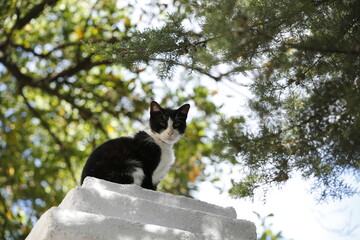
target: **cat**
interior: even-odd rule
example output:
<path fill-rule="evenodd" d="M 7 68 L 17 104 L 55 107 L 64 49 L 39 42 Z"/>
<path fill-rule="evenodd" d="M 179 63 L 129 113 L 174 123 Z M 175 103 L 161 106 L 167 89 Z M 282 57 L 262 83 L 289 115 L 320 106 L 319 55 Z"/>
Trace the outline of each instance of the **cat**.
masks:
<path fill-rule="evenodd" d="M 190 108 L 190 104 L 186 104 L 177 109 L 162 108 L 157 102 L 152 101 L 150 105 L 150 129 L 138 132 L 132 137 L 122 137 L 110 140 L 102 144 L 95 149 L 88 158 L 83 169 L 81 179 L 81 185 L 87 176 L 91 176 L 97 178 L 121 184 L 135 184 L 147 189 L 156 190 L 158 184 L 170 169 L 175 160 L 174 153 L 172 147 L 182 136 L 185 132 L 187 115 Z"/>

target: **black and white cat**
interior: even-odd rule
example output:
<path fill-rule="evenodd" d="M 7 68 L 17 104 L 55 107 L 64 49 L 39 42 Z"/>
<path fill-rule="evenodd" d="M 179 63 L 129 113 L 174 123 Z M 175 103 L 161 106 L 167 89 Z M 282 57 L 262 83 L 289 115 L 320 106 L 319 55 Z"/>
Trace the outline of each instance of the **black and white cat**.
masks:
<path fill-rule="evenodd" d="M 186 120 L 190 105 L 186 104 L 175 110 L 163 108 L 156 102 L 152 100 L 150 108 L 150 129 L 136 133 L 133 137 L 125 137 L 109 140 L 96 148 L 89 157 L 84 167 L 81 178 L 81 185 L 86 177 L 90 176 L 122 184 L 135 184 L 148 189 L 156 190 L 157 185 L 170 169 L 175 160 L 174 153 L 172 147 L 181 137 L 184 133 L 186 128 Z"/>

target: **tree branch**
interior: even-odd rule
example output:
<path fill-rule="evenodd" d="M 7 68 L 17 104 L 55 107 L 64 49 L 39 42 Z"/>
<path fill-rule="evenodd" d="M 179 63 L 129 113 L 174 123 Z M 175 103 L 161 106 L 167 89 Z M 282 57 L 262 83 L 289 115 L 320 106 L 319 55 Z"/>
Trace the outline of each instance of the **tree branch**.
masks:
<path fill-rule="evenodd" d="M 92 62 L 91 60 L 91 56 L 89 56 L 75 66 L 67 69 L 61 72 L 57 73 L 53 73 L 39 81 L 43 81 L 48 83 L 51 82 L 56 81 L 60 78 L 66 78 L 74 75 L 82 70 L 88 70 L 96 66 L 110 64 L 112 63 L 109 61 Z"/>
<path fill-rule="evenodd" d="M 45 54 L 40 54 L 35 52 L 35 50 L 29 47 L 26 47 L 22 45 L 13 43 L 12 41 L 10 44 L 10 45 L 16 48 L 20 48 L 25 51 L 34 54 L 34 56 L 41 57 L 41 58 L 45 58 L 49 56 L 50 55 L 49 53 Z"/>
<path fill-rule="evenodd" d="M 99 121 L 95 118 L 94 117 L 94 113 L 90 110 L 84 107 L 80 106 L 75 103 L 75 98 L 70 95 L 64 95 L 53 89 L 52 89 L 47 85 L 35 85 L 35 87 L 42 89 L 42 90 L 50 95 L 55 96 L 59 99 L 67 102 L 74 108 L 78 109 L 81 117 L 93 123 L 95 127 L 99 129 L 103 132 L 105 136 L 108 136 L 106 131 Z"/>
<path fill-rule="evenodd" d="M 96 6 L 100 1 L 95 1 L 91 8 L 91 9 L 87 18 L 85 21 L 85 25 L 82 31 L 83 31 L 84 35 L 86 33 L 87 29 L 90 24 L 91 17 L 93 16 L 93 11 L 95 10 Z M 77 47 L 76 54 L 74 55 L 76 55 L 75 59 L 78 61 L 80 61 L 81 57 L 81 48 L 79 44 Z M 94 22 L 94 26 L 95 28 L 95 24 Z"/>
<path fill-rule="evenodd" d="M 18 18 L 14 26 L 13 30 L 17 30 L 23 28 L 26 24 L 30 22 L 30 20 L 36 18 L 42 13 L 46 6 L 56 5 L 55 4 L 59 1 L 57 0 L 44 0 L 43 2 L 33 7 L 24 17 L 20 18 Z"/>
<path fill-rule="evenodd" d="M 47 131 L 54 140 L 56 144 L 58 144 L 60 146 L 61 152 L 64 157 L 65 162 L 70 172 L 71 176 L 75 183 L 77 183 L 76 177 L 71 163 L 70 158 L 68 154 L 67 148 L 62 142 L 51 130 L 51 128 L 48 122 L 44 120 L 39 112 L 33 107 L 31 105 L 25 95 L 23 91 L 23 88 L 20 89 L 20 94 L 23 98 L 25 102 L 25 103 L 29 109 L 33 114 L 33 115 L 39 119 L 42 125 Z"/>
<path fill-rule="evenodd" d="M 34 49 L 32 48 L 11 42 L 4 42 L 0 43 L 0 47 L 5 47 L 7 44 L 13 46 L 11 47 L 20 48 L 25 51 L 34 54 L 34 55 L 42 58 L 46 58 L 50 56 L 53 52 L 67 48 L 67 47 L 78 46 L 85 44 L 91 44 L 103 42 L 110 43 L 114 43 L 119 42 L 123 40 L 126 40 L 126 38 L 118 40 L 114 38 L 112 38 L 108 40 L 98 39 L 93 39 L 83 40 L 75 42 L 70 42 L 59 45 L 55 47 L 51 50 L 44 54 L 45 53 L 36 53 Z"/>
<path fill-rule="evenodd" d="M 48 86 L 48 82 L 55 81 L 60 77 L 66 77 L 71 76 L 81 70 L 87 70 L 95 66 L 100 65 L 107 63 L 107 61 L 101 62 L 92 62 L 88 60 L 84 60 L 82 65 L 78 65 L 72 68 L 63 71 L 57 74 L 48 80 L 45 80 L 48 78 L 40 79 L 34 79 L 22 73 L 16 65 L 9 60 L 4 59 L 0 57 L 0 60 L 14 77 L 18 80 L 20 88 L 27 86 L 38 88 L 42 90 L 50 95 L 58 97 L 61 100 L 63 100 L 69 103 L 75 108 L 79 110 L 80 114 L 84 119 L 89 120 L 107 136 L 107 132 L 106 131 L 99 121 L 94 118 L 92 112 L 86 108 L 79 106 L 75 103 L 75 98 L 67 94 L 66 96 L 61 94 L 56 90 L 52 89 Z"/>
<path fill-rule="evenodd" d="M 360 49 L 340 49 L 325 47 L 317 47 L 313 45 L 296 44 L 286 43 L 285 42 L 284 46 L 289 48 L 293 48 L 298 50 L 309 51 L 313 51 L 321 53 L 336 54 L 345 54 L 356 55 L 360 55 Z"/>
<path fill-rule="evenodd" d="M 159 58 L 149 58 L 149 60 L 154 61 L 162 62 L 166 63 L 170 63 L 175 65 L 184 67 L 184 68 L 196 71 L 209 77 L 213 79 L 218 82 L 219 81 L 220 81 L 222 76 L 221 75 L 217 76 L 215 76 L 211 74 L 204 69 L 195 66 L 189 65 L 172 60 L 165 59 Z"/>

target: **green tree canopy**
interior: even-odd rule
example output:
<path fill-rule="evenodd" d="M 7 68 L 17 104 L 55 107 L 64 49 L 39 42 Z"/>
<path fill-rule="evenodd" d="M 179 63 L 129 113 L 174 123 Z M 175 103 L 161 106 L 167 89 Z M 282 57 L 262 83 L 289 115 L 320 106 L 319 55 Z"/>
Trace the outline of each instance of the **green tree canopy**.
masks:
<path fill-rule="evenodd" d="M 314 180 L 314 191 L 320 199 L 339 198 L 357 193 L 356 186 L 344 180 L 344 175 L 359 177 L 360 133 L 360 82 L 359 78 L 360 64 L 360 1 L 312 0 L 293 1 L 277 0 L 208 0 L 204 1 L 188 0 L 173 1 L 173 5 L 154 3 L 151 9 L 156 9 L 156 14 L 170 13 L 159 25 L 139 31 L 136 24 L 146 17 L 152 18 L 151 14 L 144 13 L 134 16 L 132 9 L 142 7 L 111 0 L 88 1 L 52 0 L 1 1 L 0 10 L 0 162 L 0 239 L 23 239 L 40 214 L 50 206 L 59 204 L 65 193 L 76 184 L 86 158 L 94 147 L 109 138 L 125 135 L 144 127 L 147 117 L 148 103 L 160 94 L 164 104 L 171 107 L 187 101 L 200 110 L 189 124 L 186 139 L 177 145 L 178 161 L 161 187 L 164 191 L 187 195 L 196 185 L 192 183 L 204 168 L 205 158 L 212 157 L 211 165 L 225 159 L 235 166 L 241 166 L 243 179 L 234 183 L 231 192 L 235 197 L 251 197 L 257 189 L 284 183 L 298 172 L 306 179 Z M 149 79 L 148 66 L 156 66 L 161 79 L 171 78 L 174 68 L 179 66 L 207 77 L 207 81 L 220 82 L 227 80 L 248 88 L 253 95 L 248 104 L 251 114 L 222 119 L 212 145 L 204 132 L 215 133 L 208 126 L 216 110 L 208 87 L 192 83 L 195 87 L 193 91 L 184 91 L 188 78 L 178 87 L 168 87 L 162 82 Z M 245 75 L 252 81 L 241 82 Z"/>
<path fill-rule="evenodd" d="M 239 116 L 221 121 L 221 130 L 216 138 L 214 159 L 228 159 L 232 163 L 243 167 L 244 179 L 239 182 L 235 182 L 231 192 L 235 197 L 252 197 L 256 189 L 284 183 L 298 172 L 306 179 L 315 179 L 313 189 L 319 199 L 340 198 L 358 193 L 357 186 L 345 180 L 345 176 L 355 176 L 357 182 L 359 177 L 360 141 L 360 81 L 359 77 L 360 65 L 360 2 L 355 0 L 343 1 L 332 0 L 318 1 L 308 0 L 298 1 L 224 0 L 192 1 L 182 1 L 175 14 L 171 15 L 163 26 L 133 33 L 131 41 L 122 42 L 113 44 L 103 43 L 95 45 L 95 52 L 105 60 L 124 64 L 161 63 L 160 77 L 169 77 L 174 66 L 181 66 L 205 75 L 216 81 L 221 81 L 226 78 L 242 85 L 239 76 L 246 75 L 253 80 L 247 85 L 254 96 L 249 102 L 249 107 L 252 111 L 251 116 Z M 257 123 L 257 127 L 249 127 L 252 121 Z M 193 23 L 193 28 L 185 24 L 189 22 Z"/>
<path fill-rule="evenodd" d="M 120 4 L 116 0 L 97 1 L 42 0 L 28 1 L 2 1 L 0 8 L 0 159 L 0 239 L 24 239 L 39 216 L 51 206 L 58 205 L 66 193 L 78 183 L 83 166 L 88 156 L 95 147 L 108 139 L 130 134 L 138 130 L 146 128 L 150 101 L 154 99 L 169 107 L 176 107 L 185 102 L 192 103 L 192 112 L 197 112 L 188 124 L 186 140 L 180 141 L 176 146 L 178 154 L 175 166 L 160 187 L 160 190 L 176 194 L 189 195 L 191 191 L 196 189 L 195 181 L 204 167 L 202 156 L 210 156 L 210 144 L 204 133 L 212 115 L 216 113 L 214 104 L 209 101 L 210 94 L 207 88 L 194 83 L 194 89 L 185 91 L 183 85 L 172 89 L 164 82 L 155 82 L 147 72 L 146 68 L 138 69 L 130 66 L 126 68 L 95 57 L 87 49 L 87 43 L 105 42 L 114 43 L 127 39 L 137 26 L 131 21 L 134 7 L 130 4 Z M 206 113 L 210 118 L 201 117 Z M 147 13 L 136 17 L 145 17 Z"/>

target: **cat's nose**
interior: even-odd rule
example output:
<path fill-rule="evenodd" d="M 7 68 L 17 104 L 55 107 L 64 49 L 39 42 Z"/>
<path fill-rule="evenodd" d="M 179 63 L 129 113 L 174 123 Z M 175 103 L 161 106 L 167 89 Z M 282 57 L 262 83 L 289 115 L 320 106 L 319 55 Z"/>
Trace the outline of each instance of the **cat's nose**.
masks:
<path fill-rule="evenodd" d="M 173 135 L 173 131 L 169 131 L 167 132 L 168 136 L 169 136 Z"/>

